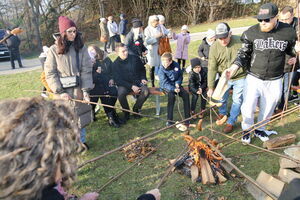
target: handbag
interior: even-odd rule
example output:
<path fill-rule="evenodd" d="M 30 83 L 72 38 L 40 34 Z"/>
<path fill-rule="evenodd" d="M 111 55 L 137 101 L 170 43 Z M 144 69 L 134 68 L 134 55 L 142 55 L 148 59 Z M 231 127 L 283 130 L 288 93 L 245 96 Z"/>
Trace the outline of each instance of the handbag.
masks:
<path fill-rule="evenodd" d="M 79 60 L 79 54 L 77 50 L 76 52 L 76 64 L 78 71 L 78 75 L 65 77 L 61 77 L 59 78 L 62 86 L 65 89 L 69 88 L 78 87 L 80 84 L 80 77 Z"/>
<path fill-rule="evenodd" d="M 169 39 L 168 37 L 163 37 L 159 39 L 159 44 L 158 53 L 161 57 L 165 52 L 167 52 L 171 53 L 172 52 L 170 44 Z"/>
<path fill-rule="evenodd" d="M 101 36 L 100 38 L 100 42 L 104 43 L 108 41 L 108 40 L 107 36 Z"/>

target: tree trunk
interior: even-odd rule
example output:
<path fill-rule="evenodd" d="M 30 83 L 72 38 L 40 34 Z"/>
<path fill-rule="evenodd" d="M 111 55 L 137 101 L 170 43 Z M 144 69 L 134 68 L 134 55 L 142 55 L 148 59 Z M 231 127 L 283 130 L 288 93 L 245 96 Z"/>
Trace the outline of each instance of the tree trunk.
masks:
<path fill-rule="evenodd" d="M 34 30 L 37 42 L 37 47 L 39 51 L 42 51 L 42 44 L 40 32 L 39 25 L 40 27 L 39 21 L 40 15 L 39 8 L 40 4 L 38 0 L 34 1 L 36 0 L 29 0 L 31 7 L 32 17 L 33 15 L 32 21 L 34 28 Z"/>

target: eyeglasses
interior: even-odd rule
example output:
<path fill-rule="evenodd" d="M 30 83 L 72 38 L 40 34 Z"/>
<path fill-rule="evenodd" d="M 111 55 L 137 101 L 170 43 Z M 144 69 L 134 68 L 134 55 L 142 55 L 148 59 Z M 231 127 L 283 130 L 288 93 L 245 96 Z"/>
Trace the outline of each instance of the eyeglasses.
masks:
<path fill-rule="evenodd" d="M 265 21 L 263 22 L 269 23 L 271 19 L 271 18 L 267 19 L 258 19 L 258 22 L 262 22 Z"/>
<path fill-rule="evenodd" d="M 76 34 L 77 32 L 77 30 L 67 30 L 69 31 L 65 31 L 70 34 L 72 33 Z"/>

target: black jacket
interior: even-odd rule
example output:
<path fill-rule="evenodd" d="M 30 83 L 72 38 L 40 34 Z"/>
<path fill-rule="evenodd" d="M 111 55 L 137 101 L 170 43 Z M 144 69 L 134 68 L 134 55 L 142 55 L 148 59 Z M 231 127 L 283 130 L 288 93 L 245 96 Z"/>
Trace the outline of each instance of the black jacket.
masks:
<path fill-rule="evenodd" d="M 207 70 L 206 68 L 202 68 L 200 72 L 201 73 L 194 73 L 196 72 L 192 71 L 189 78 L 189 83 L 188 88 L 189 86 L 189 91 L 193 93 L 193 94 L 197 94 L 198 89 L 201 88 L 203 92 L 205 92 L 207 88 Z"/>
<path fill-rule="evenodd" d="M 13 35 L 7 39 L 6 42 L 7 47 L 11 50 L 18 50 L 21 42 L 19 38 L 17 37 L 19 36 Z"/>
<path fill-rule="evenodd" d="M 128 51 L 130 55 L 142 56 L 142 53 L 146 51 L 147 51 L 147 49 L 144 44 L 142 37 L 140 37 L 136 40 L 134 40 L 134 34 L 131 30 L 126 36 L 125 40 L 124 42 L 128 49 Z"/>
<path fill-rule="evenodd" d="M 260 79 L 265 80 L 270 80 L 278 78 L 282 76 L 283 74 L 285 62 L 285 55 L 295 56 L 293 49 L 295 44 L 296 36 L 296 32 L 290 25 L 278 22 L 274 29 L 269 32 L 261 32 L 258 24 L 251 27 L 242 34 L 241 40 L 243 44 L 242 48 L 238 52 L 237 59 L 233 62 L 241 67 L 246 67 L 248 72 L 253 75 Z"/>
<path fill-rule="evenodd" d="M 131 89 L 132 86 L 135 85 L 139 87 L 141 86 L 141 80 L 145 79 L 146 81 L 146 71 L 144 66 L 139 57 L 132 55 L 128 55 L 128 57 L 124 60 L 122 60 L 119 56 L 113 63 L 113 74 L 114 80 L 118 86 L 122 86 L 128 88 L 126 89 Z"/>
<path fill-rule="evenodd" d="M 91 94 L 96 95 L 105 94 L 108 90 L 109 92 L 109 80 L 113 79 L 112 72 L 112 62 L 109 57 L 107 57 L 102 61 L 96 60 L 96 61 L 93 66 L 93 82 L 95 85 L 95 86 L 90 92 Z M 101 69 L 101 73 L 99 73 L 96 71 L 98 68 L 99 66 Z"/>
<path fill-rule="evenodd" d="M 203 60 L 201 59 L 201 66 L 204 67 L 208 67 L 208 61 L 209 55 L 210 45 L 207 43 L 206 38 L 206 36 L 202 41 L 201 45 L 198 48 L 198 54 L 200 58 L 203 58 L 203 57 L 207 60 Z"/>

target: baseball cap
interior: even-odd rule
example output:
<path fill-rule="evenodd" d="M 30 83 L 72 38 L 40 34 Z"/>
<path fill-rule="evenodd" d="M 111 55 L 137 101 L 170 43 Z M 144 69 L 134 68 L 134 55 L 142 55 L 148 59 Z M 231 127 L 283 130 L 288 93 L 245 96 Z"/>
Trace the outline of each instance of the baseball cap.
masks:
<path fill-rule="evenodd" d="M 228 24 L 224 22 L 223 22 L 221 23 L 220 23 L 217 25 L 215 33 L 216 33 L 216 37 L 217 39 L 221 38 L 225 38 L 228 37 L 228 36 L 230 32 L 230 28 Z"/>
<path fill-rule="evenodd" d="M 274 18 L 278 13 L 278 7 L 273 3 L 265 3 L 267 4 L 263 4 L 260 8 L 257 16 L 255 16 L 255 18 L 263 20 L 266 19 Z"/>

